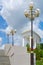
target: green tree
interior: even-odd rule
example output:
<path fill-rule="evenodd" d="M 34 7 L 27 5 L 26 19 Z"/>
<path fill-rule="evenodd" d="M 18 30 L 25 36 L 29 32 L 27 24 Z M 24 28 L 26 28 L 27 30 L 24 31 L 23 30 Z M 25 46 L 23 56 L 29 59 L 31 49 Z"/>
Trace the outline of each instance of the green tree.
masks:
<path fill-rule="evenodd" d="M 27 50 L 28 54 L 30 50 L 30 47 L 29 43 L 26 44 Z"/>
<path fill-rule="evenodd" d="M 43 51 L 43 44 L 40 44 L 40 47 Z"/>
<path fill-rule="evenodd" d="M 36 50 L 35 48 L 34 53 L 36 53 L 36 60 L 40 60 L 41 58 L 40 57 L 40 53 L 41 49 L 40 51 L 40 45 L 38 43 L 36 46 Z"/>

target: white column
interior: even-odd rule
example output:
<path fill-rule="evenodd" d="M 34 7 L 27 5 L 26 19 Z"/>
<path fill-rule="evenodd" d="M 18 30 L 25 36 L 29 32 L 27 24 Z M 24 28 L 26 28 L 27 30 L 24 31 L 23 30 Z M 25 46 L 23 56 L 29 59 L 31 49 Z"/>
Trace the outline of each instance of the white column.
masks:
<path fill-rule="evenodd" d="M 24 37 L 23 40 L 22 46 L 24 47 Z"/>
<path fill-rule="evenodd" d="M 30 49 L 31 47 L 31 35 L 30 37 Z"/>
<path fill-rule="evenodd" d="M 36 47 L 36 41 L 34 44 L 34 50 Z"/>
<path fill-rule="evenodd" d="M 33 47 L 35 50 L 36 46 L 36 39 L 34 37 L 34 45 Z"/>
<path fill-rule="evenodd" d="M 36 65 L 36 53 L 34 53 L 34 65 Z"/>

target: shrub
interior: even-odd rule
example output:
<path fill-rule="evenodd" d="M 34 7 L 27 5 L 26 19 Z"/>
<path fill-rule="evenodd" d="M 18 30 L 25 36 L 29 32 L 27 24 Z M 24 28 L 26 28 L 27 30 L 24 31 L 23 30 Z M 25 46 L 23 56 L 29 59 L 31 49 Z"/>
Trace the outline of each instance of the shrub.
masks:
<path fill-rule="evenodd" d="M 37 44 L 36 49 L 34 51 L 36 54 L 36 60 L 40 60 L 41 59 L 40 56 L 40 46 L 41 45 Z"/>
<path fill-rule="evenodd" d="M 36 60 L 40 60 L 40 50 L 38 50 L 37 47 L 34 51 L 36 54 Z"/>
<path fill-rule="evenodd" d="M 40 50 L 40 57 L 43 58 L 43 50 Z"/>
<path fill-rule="evenodd" d="M 40 48 L 43 49 L 43 44 L 40 44 Z"/>
<path fill-rule="evenodd" d="M 26 45 L 27 49 L 27 53 L 28 52 L 30 51 L 30 47 L 28 42 Z"/>

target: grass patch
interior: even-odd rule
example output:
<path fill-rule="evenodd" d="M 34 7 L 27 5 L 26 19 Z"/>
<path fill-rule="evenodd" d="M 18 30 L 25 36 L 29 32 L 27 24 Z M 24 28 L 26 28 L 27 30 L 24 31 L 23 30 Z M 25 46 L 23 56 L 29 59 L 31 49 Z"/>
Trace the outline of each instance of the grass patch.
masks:
<path fill-rule="evenodd" d="M 43 59 L 39 60 L 37 60 L 36 63 L 36 65 L 43 65 Z"/>

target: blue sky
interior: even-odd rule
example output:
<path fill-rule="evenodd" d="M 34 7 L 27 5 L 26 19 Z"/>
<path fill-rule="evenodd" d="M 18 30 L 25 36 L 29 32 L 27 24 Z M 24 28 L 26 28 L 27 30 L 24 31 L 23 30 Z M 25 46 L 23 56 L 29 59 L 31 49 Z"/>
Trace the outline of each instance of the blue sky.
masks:
<path fill-rule="evenodd" d="M 20 38 L 21 32 L 23 32 L 25 30 L 30 30 L 30 22 L 28 18 L 27 20 L 25 16 L 24 15 L 24 10 L 27 9 L 28 9 L 29 5 L 30 2 L 33 1 L 36 8 L 36 9 L 39 8 L 40 10 L 40 16 L 34 20 L 33 27 L 34 27 L 34 31 L 38 34 L 39 34 L 42 40 L 43 43 L 43 7 L 42 9 L 43 4 L 43 0 L 0 0 L 0 5 L 2 5 L 3 6 L 1 11 L 0 12 L 0 29 L 6 30 L 4 29 L 8 28 L 6 27 L 10 25 L 12 27 L 17 30 L 16 41 L 18 41 L 14 43 L 18 44 L 16 43 L 19 42 L 17 43 L 22 42 L 18 40 L 22 40 L 20 39 L 21 37 Z M 0 37 L 2 37 L 3 41 L 2 39 L 2 44 L 6 43 L 7 41 L 6 34 L 2 31 L 0 31 Z"/>
<path fill-rule="evenodd" d="M 40 24 L 39 27 L 42 31 L 43 29 L 43 21 L 40 21 L 39 24 Z"/>
<path fill-rule="evenodd" d="M 6 19 L 5 21 L 1 15 L 0 18 L 0 29 L 6 29 L 6 28 L 8 25 L 6 21 Z M 7 42 L 7 38 L 5 32 L 1 31 L 0 32 L 0 38 L 2 38 L 2 44 L 6 43 Z"/>
<path fill-rule="evenodd" d="M 0 29 L 6 29 L 6 28 L 8 25 L 5 19 L 1 16 L 0 17 Z"/>

